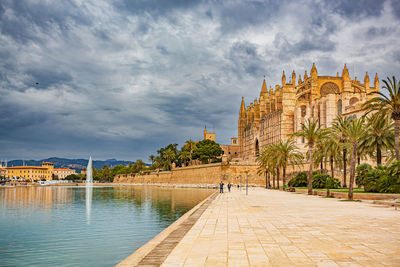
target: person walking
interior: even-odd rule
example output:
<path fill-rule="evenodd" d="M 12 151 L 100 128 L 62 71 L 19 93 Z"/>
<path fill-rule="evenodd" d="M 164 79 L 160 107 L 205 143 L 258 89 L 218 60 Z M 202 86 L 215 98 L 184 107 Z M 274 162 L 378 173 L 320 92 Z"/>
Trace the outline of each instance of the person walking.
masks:
<path fill-rule="evenodd" d="M 224 183 L 221 181 L 219 185 L 220 185 L 220 193 L 223 193 L 223 189 Z"/>
<path fill-rule="evenodd" d="M 229 182 L 227 186 L 228 188 L 228 192 L 230 192 L 231 186 L 231 184 Z"/>

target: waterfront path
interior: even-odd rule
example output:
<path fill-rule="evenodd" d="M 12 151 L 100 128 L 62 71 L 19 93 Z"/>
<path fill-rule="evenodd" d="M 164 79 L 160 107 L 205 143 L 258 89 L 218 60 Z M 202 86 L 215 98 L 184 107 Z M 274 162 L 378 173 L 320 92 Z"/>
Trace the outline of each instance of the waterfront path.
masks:
<path fill-rule="evenodd" d="M 242 191 L 235 189 L 230 193 L 220 194 L 216 198 L 164 261 L 163 266 L 400 266 L 400 211 L 395 211 L 393 207 L 381 206 L 363 202 L 351 202 L 287 192 L 256 188 L 249 190 L 248 196 Z"/>

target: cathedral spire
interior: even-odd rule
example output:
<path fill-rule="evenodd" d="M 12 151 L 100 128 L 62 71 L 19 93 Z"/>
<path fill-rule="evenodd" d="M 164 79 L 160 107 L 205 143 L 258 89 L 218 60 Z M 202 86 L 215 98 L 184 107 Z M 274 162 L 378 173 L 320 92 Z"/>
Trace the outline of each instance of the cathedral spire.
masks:
<path fill-rule="evenodd" d="M 240 110 L 240 114 L 243 116 L 245 113 L 246 115 L 246 109 L 244 101 L 244 97 L 242 96 L 241 106 Z"/>
<path fill-rule="evenodd" d="M 285 72 L 283 70 L 282 79 L 282 86 L 285 86 L 286 82 Z"/>
<path fill-rule="evenodd" d="M 377 73 L 376 73 L 374 81 L 374 86 L 375 90 L 379 89 L 379 81 Z"/>
<path fill-rule="evenodd" d="M 369 88 L 370 80 L 368 73 L 367 71 L 364 78 L 364 85 Z"/>
<path fill-rule="evenodd" d="M 262 95 L 269 93 L 268 92 L 267 88 L 266 83 L 264 78 L 261 92 Z"/>
<path fill-rule="evenodd" d="M 294 70 L 293 69 L 292 76 L 292 85 L 296 86 L 294 85 L 296 85 L 296 75 Z"/>
<path fill-rule="evenodd" d="M 298 84 L 301 84 L 302 83 L 301 76 L 302 75 L 299 75 Z"/>
<path fill-rule="evenodd" d="M 342 79 L 346 80 L 350 80 L 350 77 L 347 67 L 346 63 L 345 65 L 342 72 Z"/>
<path fill-rule="evenodd" d="M 308 78 L 307 71 L 305 71 L 304 77 L 304 81 Z"/>
<path fill-rule="evenodd" d="M 311 70 L 311 77 L 315 79 L 316 77 L 317 79 L 317 70 L 314 62 Z"/>

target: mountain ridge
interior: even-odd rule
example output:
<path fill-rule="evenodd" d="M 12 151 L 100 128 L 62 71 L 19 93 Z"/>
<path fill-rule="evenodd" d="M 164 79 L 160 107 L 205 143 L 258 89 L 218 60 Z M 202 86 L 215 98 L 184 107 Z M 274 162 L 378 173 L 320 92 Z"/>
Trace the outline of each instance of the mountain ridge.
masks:
<path fill-rule="evenodd" d="M 9 161 L 7 165 L 8 167 L 15 166 L 22 166 L 24 162 L 26 166 L 40 166 L 40 163 L 45 162 L 51 162 L 55 164 L 54 168 L 69 168 L 74 169 L 79 171 L 86 167 L 88 163 L 88 159 L 73 159 L 54 157 L 44 159 L 40 160 L 22 160 L 20 159 Z M 135 162 L 131 161 L 119 160 L 113 159 L 101 160 L 92 160 L 93 165 L 96 169 L 100 169 L 105 165 L 111 168 L 117 165 L 122 165 L 126 166 L 130 163 L 134 164 Z"/>

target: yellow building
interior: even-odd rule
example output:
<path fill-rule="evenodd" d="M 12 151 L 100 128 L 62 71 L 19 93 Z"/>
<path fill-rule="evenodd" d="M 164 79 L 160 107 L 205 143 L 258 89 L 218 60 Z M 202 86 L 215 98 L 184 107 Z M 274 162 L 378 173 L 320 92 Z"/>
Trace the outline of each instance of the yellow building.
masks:
<path fill-rule="evenodd" d="M 216 138 L 214 137 L 216 136 L 215 133 L 208 133 L 206 128 L 205 126 L 204 133 L 204 140 L 211 140 L 215 142 Z"/>
<path fill-rule="evenodd" d="M 59 179 L 64 179 L 68 176 L 74 174 L 76 174 L 76 171 L 74 169 L 64 168 L 54 168 L 54 176 Z"/>
<path fill-rule="evenodd" d="M 366 72 L 363 83 L 356 78 L 352 79 L 345 64 L 341 75 L 332 76 L 318 75 L 317 67 L 313 64 L 310 75 L 298 76 L 297 82 L 294 70 L 288 83 L 284 71 L 282 77 L 282 85 L 275 85 L 275 90 L 270 86 L 269 91 L 264 79 L 259 98 L 246 107 L 243 97 L 239 114 L 238 129 L 239 157 L 245 159 L 254 159 L 259 155 L 262 148 L 270 144 L 275 144 L 290 137 L 295 132 L 300 130 L 304 122 L 308 119 L 316 119 L 322 128 L 330 127 L 337 116 L 356 118 L 362 116 L 365 112 L 362 108 L 362 104 L 372 98 L 371 92 L 379 91 L 379 80 L 376 73 L 373 86 L 370 86 L 370 78 Z M 305 139 L 297 138 L 296 143 L 302 151 L 306 151 Z"/>
<path fill-rule="evenodd" d="M 43 180 L 41 179 L 49 180 L 53 180 L 54 163 L 49 162 L 45 162 L 40 164 L 43 166 L 23 166 L 7 167 L 6 173 L 6 177 L 11 179 L 14 178 L 21 178 L 27 180 Z"/>

